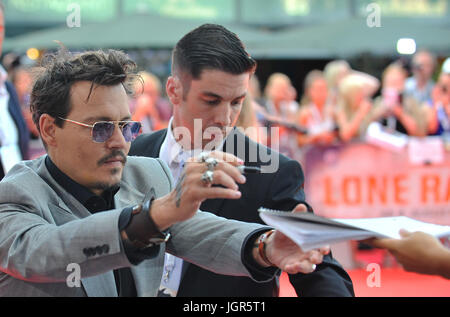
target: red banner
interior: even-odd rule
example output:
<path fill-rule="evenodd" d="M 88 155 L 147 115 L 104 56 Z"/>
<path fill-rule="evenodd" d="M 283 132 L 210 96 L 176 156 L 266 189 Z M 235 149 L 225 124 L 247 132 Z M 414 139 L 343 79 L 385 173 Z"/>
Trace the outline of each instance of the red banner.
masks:
<path fill-rule="evenodd" d="M 417 165 L 413 163 L 407 151 L 399 152 L 393 152 L 368 144 L 348 144 L 348 145 L 325 147 L 316 147 L 308 149 L 301 160 L 306 179 L 305 190 L 307 199 L 317 214 L 334 218 L 354 218 L 396 216 L 402 215 L 428 222 L 440 224 L 450 225 L 450 153 L 445 150 L 443 162 L 439 163 Z"/>

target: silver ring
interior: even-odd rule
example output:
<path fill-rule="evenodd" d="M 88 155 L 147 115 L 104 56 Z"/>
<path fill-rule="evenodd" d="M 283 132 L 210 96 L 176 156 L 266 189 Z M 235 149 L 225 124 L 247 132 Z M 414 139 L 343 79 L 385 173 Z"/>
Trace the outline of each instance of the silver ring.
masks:
<path fill-rule="evenodd" d="M 218 162 L 215 158 L 209 157 L 205 160 L 205 162 L 209 171 L 213 171 L 217 165 L 218 163 Z"/>
<path fill-rule="evenodd" d="M 213 180 L 213 171 L 208 170 L 204 172 L 201 178 L 202 182 L 206 185 L 212 184 Z"/>
<path fill-rule="evenodd" d="M 201 152 L 198 156 L 198 158 L 197 156 L 199 162 L 205 163 L 209 157 L 209 152 Z"/>

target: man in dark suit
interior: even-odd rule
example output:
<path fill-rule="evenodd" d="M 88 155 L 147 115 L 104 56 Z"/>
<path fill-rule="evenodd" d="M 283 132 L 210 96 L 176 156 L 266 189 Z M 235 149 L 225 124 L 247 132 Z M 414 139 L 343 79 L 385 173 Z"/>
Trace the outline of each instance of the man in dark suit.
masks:
<path fill-rule="evenodd" d="M 256 63 L 246 52 L 241 42 L 237 36 L 221 26 L 206 24 L 186 34 L 177 44 L 173 52 L 172 76 L 168 79 L 166 87 L 167 94 L 173 105 L 174 114 L 167 129 L 138 137 L 132 144 L 129 155 L 159 157 L 167 163 L 176 182 L 179 176 L 180 165 L 197 150 L 215 149 L 231 153 L 244 160 L 245 165 L 262 167 L 262 174 L 246 174 L 247 182 L 243 185 L 239 185 L 243 197 L 238 200 L 210 199 L 201 204 L 201 209 L 226 218 L 249 222 L 261 222 L 257 209 L 262 206 L 273 209 L 313 211 L 306 202 L 303 189 L 304 177 L 300 164 L 262 145 L 252 141 L 237 129 L 233 128 L 239 115 L 248 87 L 249 80 L 256 67 Z M 256 283 L 247 278 L 219 275 L 191 264 L 181 262 L 167 255 L 160 295 L 183 296 L 278 296 L 279 290 L 278 280 L 262 283 Z M 351 279 L 337 261 L 328 254 L 313 273 L 290 275 L 290 280 L 299 296 L 354 296 Z"/>
<path fill-rule="evenodd" d="M 0 64 L 0 181 L 11 167 L 22 160 L 28 158 L 29 131 L 24 120 L 21 110 L 16 92 L 12 84 L 6 81 L 7 76 L 6 72 Z M 4 37 L 4 14 L 2 6 L 0 2 L 0 56 L 2 51 L 2 45 Z"/>

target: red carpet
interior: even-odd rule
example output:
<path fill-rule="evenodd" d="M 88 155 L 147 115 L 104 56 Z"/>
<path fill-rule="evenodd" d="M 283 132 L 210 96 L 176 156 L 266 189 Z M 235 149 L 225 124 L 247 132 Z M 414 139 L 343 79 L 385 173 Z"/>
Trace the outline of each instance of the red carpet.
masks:
<path fill-rule="evenodd" d="M 380 274 L 380 287 L 368 287 L 367 280 L 371 273 L 363 269 L 347 270 L 353 282 L 356 296 L 359 297 L 450 297 L 450 280 L 435 276 L 430 276 L 406 272 L 399 268 L 382 268 Z M 295 297 L 296 293 L 290 284 L 287 275 L 283 273 L 280 280 L 281 289 L 280 294 L 281 297 Z"/>

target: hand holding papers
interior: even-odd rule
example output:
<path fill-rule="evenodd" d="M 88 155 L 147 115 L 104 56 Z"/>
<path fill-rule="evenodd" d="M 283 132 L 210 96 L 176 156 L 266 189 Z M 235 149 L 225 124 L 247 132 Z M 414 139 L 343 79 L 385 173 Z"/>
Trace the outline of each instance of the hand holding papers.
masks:
<path fill-rule="evenodd" d="M 293 213 L 286 211 L 271 210 L 264 208 L 259 208 L 260 216 L 266 224 L 272 226 L 283 233 L 299 245 L 303 251 L 308 251 L 326 245 L 348 240 L 362 240 L 373 237 L 379 237 L 400 238 L 399 233 L 400 229 L 405 229 L 411 232 L 420 231 L 428 233 L 436 237 L 441 237 L 450 236 L 450 226 L 444 226 L 422 222 L 414 219 L 402 216 L 398 217 L 365 218 L 357 219 L 332 219 L 326 218 L 310 213 Z"/>

